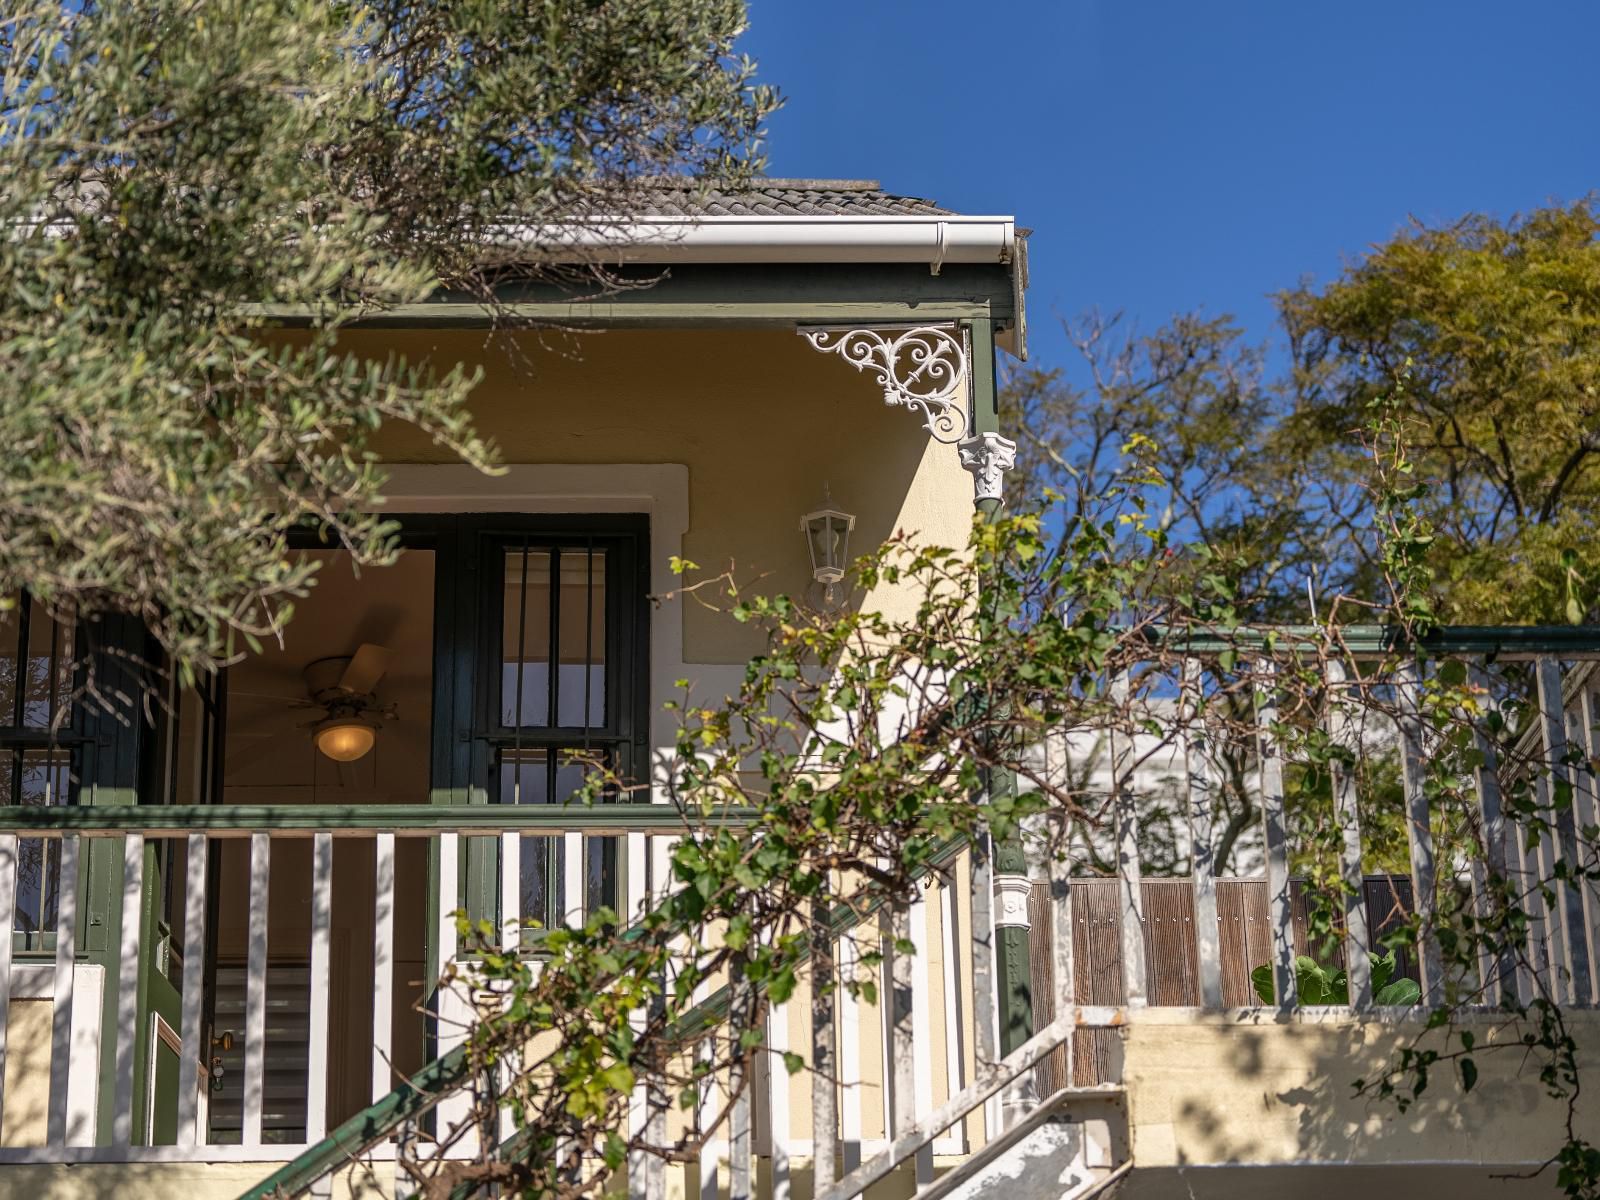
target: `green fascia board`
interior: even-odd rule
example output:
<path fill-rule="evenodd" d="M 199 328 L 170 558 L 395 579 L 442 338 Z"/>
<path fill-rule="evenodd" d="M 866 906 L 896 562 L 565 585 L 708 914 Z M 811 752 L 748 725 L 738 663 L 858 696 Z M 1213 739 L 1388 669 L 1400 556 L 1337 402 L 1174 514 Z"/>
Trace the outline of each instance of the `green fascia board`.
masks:
<path fill-rule="evenodd" d="M 919 264 L 779 264 L 686 264 L 663 268 L 624 268 L 615 273 L 620 286 L 610 290 L 522 280 L 502 285 L 496 290 L 497 311 L 488 310 L 477 295 L 443 290 L 423 301 L 389 309 L 348 322 L 352 328 L 483 327 L 510 322 L 553 322 L 581 327 L 697 327 L 709 325 L 752 327 L 853 322 L 943 322 L 990 318 L 1006 328 L 1014 322 L 1015 300 L 1008 268 L 999 264 L 949 264 L 937 276 Z M 313 314 L 292 306 L 260 305 L 246 310 L 287 327 L 306 326 Z"/>
<path fill-rule="evenodd" d="M 510 832 L 559 834 L 570 830 L 592 835 L 618 835 L 634 832 L 680 832 L 712 825 L 743 827 L 757 815 L 755 809 L 724 807 L 703 814 L 683 811 L 672 805 L 625 803 L 587 806 L 535 805 L 372 805 L 62 806 L 56 807 L 0 806 L 0 831 L 40 836 L 68 833 L 113 837 L 129 833 L 173 833 L 203 832 L 217 837 L 244 836 L 257 831 L 301 837 L 323 832 L 351 837 L 386 831 L 416 837 L 456 831 L 474 836 Z"/>
<path fill-rule="evenodd" d="M 1600 625 L 1564 626 L 1442 626 L 1412 640 L 1401 627 L 1378 625 L 1315 626 L 1297 625 L 1230 629 L 1202 627 L 1178 628 L 1153 627 L 1145 633 L 1152 645 L 1195 655 L 1213 655 L 1228 651 L 1245 652 L 1275 649 L 1313 653 L 1323 648 L 1342 650 L 1357 658 L 1381 658 L 1403 653 L 1429 658 L 1456 656 L 1484 657 L 1506 661 L 1547 656 L 1566 659 L 1600 659 Z"/>

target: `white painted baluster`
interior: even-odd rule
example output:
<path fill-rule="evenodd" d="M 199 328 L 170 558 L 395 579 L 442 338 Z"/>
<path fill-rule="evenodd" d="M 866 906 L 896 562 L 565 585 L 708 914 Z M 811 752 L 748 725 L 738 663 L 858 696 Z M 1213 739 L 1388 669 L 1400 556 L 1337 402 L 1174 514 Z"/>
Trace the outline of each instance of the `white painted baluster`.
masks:
<path fill-rule="evenodd" d="M 250 870 L 243 1094 L 243 1143 L 248 1146 L 259 1146 L 262 1141 L 264 1097 L 264 1048 L 268 955 L 268 917 L 271 841 L 269 833 L 257 832 L 250 836 Z"/>
<path fill-rule="evenodd" d="M 520 947 L 522 934 L 521 887 L 520 870 L 522 838 L 517 831 L 504 831 L 499 836 L 500 866 L 500 926 L 502 932 L 504 953 L 515 954 Z"/>
<path fill-rule="evenodd" d="M 374 1103 L 392 1090 L 394 968 L 393 955 L 395 912 L 395 834 L 380 831 L 375 838 L 374 952 L 373 1039 L 371 1066 L 371 1096 Z"/>
<path fill-rule="evenodd" d="M 1600 758 L 1600 731 L 1597 726 L 1600 716 L 1596 706 L 1596 690 L 1585 680 L 1577 707 L 1572 742 L 1580 748 L 1589 765 L 1575 770 L 1579 785 L 1576 790 L 1576 829 L 1580 864 L 1591 868 L 1600 852 L 1600 843 L 1588 832 L 1600 827 L 1600 781 L 1595 774 L 1595 765 Z M 1600 881 L 1591 878 L 1584 881 L 1583 892 L 1593 988 L 1591 1003 L 1600 1004 Z"/>
<path fill-rule="evenodd" d="M 1263 816 L 1273 968 L 1279 1008 L 1292 1008 L 1298 1001 L 1295 971 L 1287 847 L 1287 833 L 1281 751 L 1272 727 L 1276 723 L 1275 664 L 1264 660 L 1255 665 L 1261 678 L 1257 687 L 1256 702 L 1259 766 L 1259 786 Z"/>
<path fill-rule="evenodd" d="M 333 859 L 333 841 L 331 833 L 319 832 L 313 835 L 308 1043 L 307 1066 L 306 1137 L 308 1142 L 319 1142 L 327 1132 L 327 1106 L 331 988 L 330 941 Z"/>
<path fill-rule="evenodd" d="M 1344 944 L 1350 1006 L 1361 1011 L 1371 1006 L 1373 997 L 1369 952 L 1371 945 L 1367 917 L 1361 833 L 1354 776 L 1341 763 L 1333 762 L 1330 771 L 1336 821 L 1340 832 L 1340 869 L 1345 929 Z M 1338 747 L 1359 754 L 1359 735 L 1352 722 L 1345 665 L 1335 657 L 1327 661 L 1328 730 L 1331 741 Z"/>
<path fill-rule="evenodd" d="M 458 957 L 459 947 L 456 913 L 460 906 L 460 834 L 445 831 L 439 835 L 439 968 L 443 977 Z M 436 993 L 437 1050 L 441 1058 L 464 1043 L 470 1017 L 459 982 L 453 985 L 440 984 Z M 470 1119 L 471 1100 L 464 1090 L 457 1089 L 439 1103 L 438 1135 L 442 1142 Z M 476 1147 L 471 1133 L 467 1132 L 455 1143 L 455 1153 L 469 1153 Z"/>
<path fill-rule="evenodd" d="M 500 924 L 503 952 L 513 956 L 519 952 L 522 940 L 521 878 L 520 872 L 522 837 L 518 831 L 510 830 L 501 832 L 499 840 L 500 876 Z M 503 1089 L 509 1087 L 519 1066 L 519 1056 L 509 1054 L 496 1068 L 498 1086 Z M 515 1117 L 510 1105 L 503 1105 L 499 1111 L 498 1138 L 503 1142 L 515 1134 Z"/>
<path fill-rule="evenodd" d="M 204 1131 L 200 1127 L 200 1067 L 210 1051 L 204 1040 L 203 1016 L 209 839 L 204 833 L 191 833 L 188 838 L 184 901 L 183 956 L 181 984 L 180 1036 L 182 1048 L 179 1064 L 177 1142 L 180 1146 L 194 1146 L 204 1140 Z"/>
<path fill-rule="evenodd" d="M 753 1014 L 753 990 L 745 978 L 742 959 L 735 958 L 730 971 L 730 1009 L 728 1039 L 730 1044 L 730 1101 L 728 1130 L 729 1200 L 751 1200 L 753 1180 L 753 1128 L 752 1115 L 753 1083 L 748 1074 L 749 1056 L 740 1044 L 742 1032 L 751 1027 Z"/>
<path fill-rule="evenodd" d="M 942 995 L 945 1036 L 947 1097 L 957 1095 L 964 1086 L 963 993 L 961 987 L 960 941 L 959 936 L 960 923 L 956 889 L 951 879 L 943 878 L 938 885 L 942 934 Z M 967 1153 L 966 1136 L 966 1122 L 962 1120 L 945 1133 L 953 1154 Z"/>
<path fill-rule="evenodd" d="M 46 1125 L 45 1138 L 54 1150 L 67 1145 L 67 1087 L 72 1079 L 72 985 L 78 938 L 78 892 L 82 883 L 82 859 L 80 855 L 80 837 L 76 834 L 61 834 L 61 892 L 56 900 L 56 975 L 53 992 L 54 1002 L 50 1025 L 50 1116 Z"/>
<path fill-rule="evenodd" d="M 1504 817 L 1497 768 L 1498 753 L 1494 739 L 1481 719 L 1473 722 L 1475 747 L 1480 755 L 1474 778 L 1484 844 L 1485 862 L 1489 878 L 1504 881 L 1509 878 L 1506 845 L 1507 836 L 1515 837 Z M 1495 977 L 1496 985 L 1490 989 L 1491 1003 L 1499 1004 L 1520 996 L 1525 1004 L 1532 999 L 1530 982 L 1518 968 L 1514 952 L 1507 946 L 1502 949 L 1498 963 L 1491 962 L 1487 951 L 1480 950 L 1479 975 L 1485 982 Z M 1474 664 L 1468 673 L 1472 686 L 1483 694 L 1485 704 L 1493 705 L 1489 675 L 1480 664 Z M 1477 911 L 1480 918 L 1486 920 L 1492 915 L 1492 905 L 1483 880 L 1475 873 Z"/>
<path fill-rule="evenodd" d="M 843 1172 L 847 1175 L 858 1167 L 862 1160 L 863 1116 L 861 1039 L 860 1035 L 861 999 L 851 993 L 850 984 L 858 978 L 858 950 L 854 940 L 858 931 L 852 929 L 839 941 L 840 1023 L 839 1075 L 841 1085 L 840 1125 Z"/>
<path fill-rule="evenodd" d="M 134 1075 L 137 1044 L 137 991 L 139 967 L 141 902 L 144 863 L 144 839 L 143 834 L 131 833 L 125 836 L 121 908 L 117 1013 L 112 1135 L 114 1145 L 121 1147 L 131 1145 L 133 1132 Z"/>
<path fill-rule="evenodd" d="M 722 1115 L 720 1111 L 720 1091 L 714 1074 L 708 1074 L 699 1081 L 699 1095 L 695 1113 L 698 1131 L 704 1139 L 699 1150 L 699 1200 L 717 1200 L 720 1188 L 718 1144 L 709 1132 Z M 697 1006 L 705 1004 L 710 992 L 709 982 L 703 978 L 693 989 L 693 1003 Z M 699 1045 L 697 1053 L 703 1062 L 713 1059 L 713 1035 L 708 1035 Z"/>
<path fill-rule="evenodd" d="M 69 1132 L 69 1091 L 71 1071 L 76 945 L 76 903 L 79 892 L 80 835 L 66 832 L 61 839 L 55 951 L 47 1145 L 56 1148 L 65 1147 Z"/>
<path fill-rule="evenodd" d="M 769 1006 L 767 1019 L 768 1071 L 767 1108 L 770 1142 L 771 1200 L 791 1200 L 790 1144 L 792 1139 L 790 1115 L 790 1076 L 783 1058 L 789 1047 L 789 1007 L 787 1003 Z"/>
<path fill-rule="evenodd" d="M 1396 680 L 1408 838 L 1412 871 L 1413 905 L 1422 929 L 1419 941 L 1419 962 L 1424 1003 L 1431 1008 L 1443 1001 L 1442 957 L 1434 925 L 1436 881 L 1436 862 L 1424 782 L 1424 766 L 1420 712 L 1420 673 L 1415 660 L 1408 660 L 1398 667 Z"/>
<path fill-rule="evenodd" d="M 1139 824 L 1136 796 L 1130 779 L 1133 750 L 1131 733 L 1115 727 L 1110 732 L 1113 767 L 1114 814 L 1120 924 L 1125 1003 L 1131 1008 L 1142 1007 L 1149 1001 L 1143 930 L 1142 871 L 1138 848 Z M 1132 722 L 1129 713 L 1130 686 L 1128 674 L 1124 670 L 1113 679 L 1111 694 L 1114 704 L 1113 723 Z"/>
<path fill-rule="evenodd" d="M 1073 933 L 1073 909 L 1071 885 L 1071 862 L 1067 855 L 1068 841 L 1063 830 L 1059 856 L 1052 854 L 1047 858 L 1046 867 L 1050 883 L 1051 908 L 1050 921 L 1054 983 L 1055 1018 L 1073 1009 L 1076 1003 Z M 1075 1086 L 1074 1037 L 1068 1036 L 1062 1040 L 1065 1062 L 1060 1087 Z"/>
<path fill-rule="evenodd" d="M 1554 880 L 1557 861 L 1573 872 L 1581 867 L 1577 849 L 1575 823 L 1576 786 L 1567 761 L 1568 745 L 1560 665 L 1556 659 L 1543 655 L 1536 660 L 1536 679 L 1542 741 L 1547 772 L 1547 795 L 1553 802 L 1556 790 L 1565 786 L 1572 800 L 1547 817 L 1552 827 L 1547 833 L 1546 877 L 1556 892 L 1559 952 L 1567 970 L 1563 995 L 1568 1004 L 1583 1005 L 1593 1003 L 1592 943 L 1583 894 L 1568 883 Z"/>
<path fill-rule="evenodd" d="M 829 907 L 825 900 L 817 900 L 812 904 L 810 949 L 811 981 L 811 1106 L 814 1194 L 819 1196 L 837 1180 L 840 1145 L 839 1102 L 837 1079 L 840 1070 L 838 1052 L 839 1038 L 835 1023 L 838 994 L 833 988 L 837 979 Z"/>
<path fill-rule="evenodd" d="M 910 963 L 911 1003 L 911 1048 L 913 1086 L 908 1103 L 897 1103 L 896 1133 L 903 1131 L 929 1112 L 933 1105 L 933 1046 L 931 1005 L 934 997 L 928 930 L 928 908 L 924 889 L 919 887 L 908 914 L 910 938 L 914 948 Z M 915 1169 L 916 1184 L 919 1189 L 933 1182 L 933 1150 L 931 1143 L 917 1150 Z"/>
<path fill-rule="evenodd" d="M 1201 1003 L 1208 1008 L 1222 1008 L 1221 959 L 1217 912 L 1214 829 L 1215 782 L 1212 775 L 1203 711 L 1203 672 L 1199 660 L 1190 657 L 1183 664 L 1183 702 L 1185 706 L 1184 747 L 1187 780 L 1188 818 L 1191 841 L 1191 865 Z M 1056 922 L 1056 938 L 1061 939 L 1063 930 L 1070 955 L 1071 923 Z"/>
<path fill-rule="evenodd" d="M 581 831 L 568 831 L 563 835 L 564 883 L 564 918 L 567 925 L 580 928 L 585 922 L 585 901 L 587 868 L 585 838 Z"/>
<path fill-rule="evenodd" d="M 648 895 L 647 886 L 647 868 L 650 850 L 648 836 L 641 832 L 629 832 L 625 838 L 625 862 L 626 894 L 622 918 L 623 924 L 630 924 L 639 920 L 644 911 Z"/>
<path fill-rule="evenodd" d="M 0 1128 L 3 1128 L 7 1047 L 13 961 L 13 944 L 12 933 L 14 928 L 18 857 L 18 839 L 14 833 L 0 833 Z"/>
<path fill-rule="evenodd" d="M 974 1050 L 976 1071 L 980 1073 L 999 1062 L 996 983 L 994 971 L 993 874 L 988 835 L 978 835 L 971 851 L 971 937 Z M 985 1140 L 992 1140 L 999 1132 L 999 1099 L 995 1096 L 989 1098 L 984 1104 Z"/>

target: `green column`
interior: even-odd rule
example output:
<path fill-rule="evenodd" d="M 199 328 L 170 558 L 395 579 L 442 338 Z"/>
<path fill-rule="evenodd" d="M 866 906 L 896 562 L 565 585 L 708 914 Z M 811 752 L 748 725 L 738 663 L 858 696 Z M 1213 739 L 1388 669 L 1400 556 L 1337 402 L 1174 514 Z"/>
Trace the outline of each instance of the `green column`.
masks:
<path fill-rule="evenodd" d="M 1015 834 L 994 844 L 993 857 L 1000 1052 L 1009 1055 L 1034 1033 L 1027 913 L 1028 869 L 1021 837 Z M 977 511 L 987 520 L 995 520 L 1004 508 L 996 488 L 996 473 L 1009 467 L 1013 450 L 1009 443 L 996 444 L 999 432 L 992 319 L 970 321 L 972 402 L 970 438 L 962 445 L 962 461 L 974 475 Z M 1016 773 L 1008 768 L 988 772 L 987 792 L 990 797 L 1012 795 L 1016 788 Z"/>

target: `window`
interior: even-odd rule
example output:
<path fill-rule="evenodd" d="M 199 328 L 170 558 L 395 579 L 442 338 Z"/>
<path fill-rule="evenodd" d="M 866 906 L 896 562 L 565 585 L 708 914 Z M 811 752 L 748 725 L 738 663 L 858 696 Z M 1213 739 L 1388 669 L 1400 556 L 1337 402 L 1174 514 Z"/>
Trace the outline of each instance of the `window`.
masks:
<path fill-rule="evenodd" d="M 641 518 L 549 518 L 517 534 L 490 534 L 487 578 L 499 603 L 490 618 L 492 700 L 486 737 L 492 747 L 490 798 L 501 804 L 562 804 L 570 801 L 592 771 L 603 768 L 629 780 L 644 767 L 646 591 L 642 576 L 644 530 Z M 616 838 L 584 838 L 580 880 L 568 881 L 570 841 L 559 837 L 526 837 L 523 841 L 520 869 L 522 916 L 552 926 L 602 906 L 616 907 L 619 890 Z"/>
<path fill-rule="evenodd" d="M 72 751 L 78 742 L 70 722 L 74 642 L 72 623 L 55 621 L 42 605 L 23 594 L 0 613 L 0 804 L 33 806 L 73 803 L 77 775 Z M 60 880 L 59 842 L 53 839 L 22 839 L 19 844 L 14 930 L 26 936 L 23 944 L 37 948 L 33 940 L 54 929 Z"/>

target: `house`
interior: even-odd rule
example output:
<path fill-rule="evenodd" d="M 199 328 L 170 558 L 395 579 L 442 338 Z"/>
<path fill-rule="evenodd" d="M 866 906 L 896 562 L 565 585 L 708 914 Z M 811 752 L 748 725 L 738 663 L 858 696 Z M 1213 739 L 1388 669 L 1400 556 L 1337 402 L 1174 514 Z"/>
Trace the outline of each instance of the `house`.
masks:
<path fill-rule="evenodd" d="M 759 644 L 751 631 L 699 605 L 667 602 L 681 558 L 801 595 L 827 581 L 804 532 L 807 515 L 833 512 L 859 548 L 901 531 L 960 545 L 975 511 L 1001 503 L 1013 447 L 998 433 L 996 355 L 1025 350 L 1026 242 L 1010 217 L 965 216 L 858 181 L 764 180 L 736 193 L 663 186 L 659 213 L 617 231 L 568 230 L 573 255 L 615 264 L 618 290 L 517 284 L 500 301 L 531 328 L 487 337 L 488 316 L 472 298 L 444 293 L 347 333 L 360 352 L 465 361 L 484 372 L 471 406 L 508 466 L 494 478 L 451 463 L 428 442 L 395 435 L 383 447 L 405 550 L 394 565 L 355 574 L 341 551 L 306 542 L 321 579 L 278 645 L 192 690 L 174 688 L 149 723 L 122 723 L 85 707 L 58 738 L 45 733 L 84 635 L 24 606 L 0 625 L 0 780 L 11 794 L 0 824 L 0 916 L 15 932 L 0 949 L 0 1196 L 239 1195 L 288 1166 L 309 1186 L 390 1191 L 392 1148 L 372 1147 L 356 1173 L 322 1138 L 452 1048 L 451 1022 L 418 1013 L 457 946 L 452 909 L 559 924 L 604 905 L 632 913 L 665 886 L 661 846 L 675 816 L 644 793 L 604 810 L 562 807 L 584 774 L 575 754 L 598 755 L 646 788 L 660 783 L 678 680 L 711 702 L 726 694 Z M 1463 1193 L 1492 1166 L 1520 1167 L 1539 1120 L 1516 1081 L 1488 1080 L 1480 1094 L 1516 1100 L 1506 1112 L 1479 1098 L 1425 1130 L 1345 1101 L 1342 1072 L 1401 1038 L 1389 1017 L 1147 1006 L 1137 861 L 1123 878 L 1121 1004 L 1070 1007 L 1069 892 L 1017 875 L 992 879 L 966 861 L 912 906 L 911 1041 L 862 1000 L 839 1002 L 837 1128 L 812 1127 L 810 1074 L 766 1078 L 754 1113 L 699 1163 L 638 1184 L 639 1195 L 748 1195 L 754 1157 L 761 1191 L 805 1193 L 818 1147 L 836 1146 L 850 1196 L 876 1178 L 942 1195 L 1024 1181 L 1029 1195 L 1083 1195 L 1117 1181 L 1156 1195 L 1180 1178 L 1200 1196 L 1280 1187 L 1309 1164 L 1316 1186 L 1410 1186 L 1443 1161 Z M 993 1025 L 996 934 L 1029 929 L 1058 991 L 1037 980 L 1033 1039 L 1002 1056 Z M 1039 1095 L 1025 1080 L 1080 1027 L 1097 1027 L 1107 1067 L 1092 1083 Z M 775 1013 L 768 1040 L 804 1050 L 814 1022 L 804 991 Z M 110 620 L 91 631 L 110 671 L 145 649 L 140 629 Z M 1007 961 L 1003 1000 L 1030 995 L 1027 955 Z M 907 599 L 886 584 L 861 602 L 890 609 Z M 1201 974 L 1221 952 L 1201 938 Z"/>

